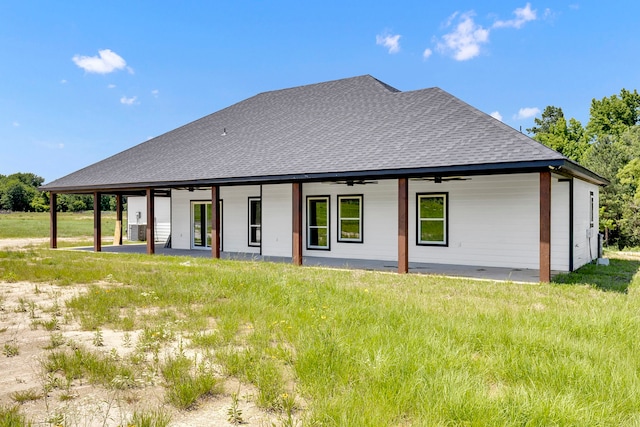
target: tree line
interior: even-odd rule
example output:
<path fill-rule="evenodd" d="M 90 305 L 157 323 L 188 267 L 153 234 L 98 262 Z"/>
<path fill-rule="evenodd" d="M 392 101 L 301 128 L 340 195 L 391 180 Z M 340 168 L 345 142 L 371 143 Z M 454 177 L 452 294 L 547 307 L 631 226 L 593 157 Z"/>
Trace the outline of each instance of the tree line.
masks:
<path fill-rule="evenodd" d="M 18 212 L 48 212 L 50 207 L 49 193 L 38 190 L 38 187 L 44 183 L 44 178 L 32 173 L 16 173 L 7 176 L 0 174 L 0 210 Z M 93 195 L 86 195 L 59 194 L 57 200 L 57 210 L 61 212 L 76 212 L 88 210 L 93 210 Z M 101 196 L 101 209 L 104 211 L 111 211 L 115 210 L 115 198 L 112 196 Z"/>
<path fill-rule="evenodd" d="M 573 117 L 567 121 L 561 107 L 547 106 L 539 118 L 534 118 L 535 126 L 526 130 L 534 139 L 572 159 L 607 179 L 611 183 L 600 190 L 600 231 L 604 233 L 606 244 L 620 248 L 640 246 L 640 96 L 636 89 L 632 92 L 622 88 L 621 93 L 605 97 L 600 100 L 593 99 L 590 107 L 590 117 L 586 127 Z"/>

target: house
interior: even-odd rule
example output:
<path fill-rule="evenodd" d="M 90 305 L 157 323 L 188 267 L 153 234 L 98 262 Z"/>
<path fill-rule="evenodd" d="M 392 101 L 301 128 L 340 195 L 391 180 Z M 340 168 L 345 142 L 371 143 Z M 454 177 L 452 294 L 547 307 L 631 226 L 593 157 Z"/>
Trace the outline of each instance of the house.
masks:
<path fill-rule="evenodd" d="M 157 196 L 169 200 L 171 245 L 174 249 L 205 249 L 218 258 L 221 251 L 259 254 L 265 257 L 290 257 L 295 264 L 301 264 L 305 256 L 396 261 L 400 274 L 408 271 L 409 261 L 540 270 L 540 281 L 550 281 L 552 270 L 571 271 L 597 257 L 598 187 L 608 184 L 602 177 L 438 88 L 402 92 L 367 75 L 262 93 L 145 142 L 41 187 L 51 193 L 51 247 L 56 247 L 56 193 L 115 194 L 121 206 L 122 196 L 144 196 L 148 253 L 155 253 L 155 206 Z M 100 212 L 97 208 L 94 250 L 100 251 Z"/>

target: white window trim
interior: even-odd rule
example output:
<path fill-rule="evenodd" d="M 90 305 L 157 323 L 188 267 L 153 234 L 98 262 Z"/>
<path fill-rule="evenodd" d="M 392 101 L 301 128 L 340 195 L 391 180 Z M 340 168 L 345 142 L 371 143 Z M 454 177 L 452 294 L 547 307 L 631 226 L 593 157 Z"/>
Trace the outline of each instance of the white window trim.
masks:
<path fill-rule="evenodd" d="M 363 195 L 338 195 L 337 207 L 338 225 L 338 236 L 337 240 L 340 242 L 353 243 L 363 243 Z M 348 217 L 341 217 L 341 201 L 347 199 L 359 199 L 359 216 L 354 218 Z M 359 238 L 346 238 L 342 237 L 342 220 L 359 220 Z"/>

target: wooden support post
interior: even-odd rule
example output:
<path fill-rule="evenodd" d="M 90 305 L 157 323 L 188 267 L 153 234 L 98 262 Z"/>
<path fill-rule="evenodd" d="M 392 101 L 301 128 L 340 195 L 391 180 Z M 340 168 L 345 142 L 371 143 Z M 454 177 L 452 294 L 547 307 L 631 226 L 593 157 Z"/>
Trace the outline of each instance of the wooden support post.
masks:
<path fill-rule="evenodd" d="M 540 252 L 539 273 L 541 282 L 551 282 L 551 248 L 550 244 L 551 236 L 551 175 L 550 171 L 544 171 L 540 173 Z"/>
<path fill-rule="evenodd" d="M 57 194 L 52 192 L 50 194 L 50 248 L 54 249 L 57 248 Z"/>
<path fill-rule="evenodd" d="M 408 178 L 399 178 L 398 181 L 398 274 L 407 274 L 409 269 L 408 252 Z"/>
<path fill-rule="evenodd" d="M 122 227 L 122 210 L 123 206 L 122 201 L 122 195 L 118 194 L 114 197 L 116 197 L 116 221 L 114 233 L 114 240 L 113 244 L 116 246 L 120 246 L 123 242 Z"/>
<path fill-rule="evenodd" d="M 211 248 L 212 258 L 216 259 L 220 259 L 220 214 L 219 203 L 220 199 L 219 190 L 219 186 L 213 185 L 211 189 L 212 211 L 211 219 L 212 237 Z"/>
<path fill-rule="evenodd" d="M 155 218 L 155 193 L 153 188 L 147 188 L 146 191 L 147 213 L 146 237 L 147 245 L 147 254 L 151 255 L 155 253 L 155 232 L 154 228 Z"/>
<path fill-rule="evenodd" d="M 302 245 L 302 183 L 297 182 L 292 184 L 292 240 L 292 263 L 299 266 L 303 264 Z"/>
<path fill-rule="evenodd" d="M 100 252 L 101 250 L 101 202 L 101 194 L 98 192 L 94 192 L 94 207 L 93 205 L 94 213 L 94 252 Z"/>

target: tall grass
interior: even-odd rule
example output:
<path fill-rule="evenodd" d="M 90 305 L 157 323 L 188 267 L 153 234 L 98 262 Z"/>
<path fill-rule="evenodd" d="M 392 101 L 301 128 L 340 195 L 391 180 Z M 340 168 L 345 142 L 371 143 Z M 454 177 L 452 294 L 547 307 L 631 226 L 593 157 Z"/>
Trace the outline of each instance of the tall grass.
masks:
<path fill-rule="evenodd" d="M 0 238 L 49 237 L 49 213 L 16 212 L 0 214 Z M 93 236 L 93 211 L 86 212 L 62 212 L 58 213 L 58 237 L 72 237 Z M 101 225 L 104 236 L 113 235 L 115 227 L 115 212 L 101 212 Z M 127 227 L 123 224 L 125 231 Z"/>
<path fill-rule="evenodd" d="M 191 345 L 205 350 L 212 358 L 203 362 L 222 364 L 225 373 L 257 385 L 257 402 L 267 409 L 301 411 L 306 425 L 475 425 L 479 426 L 552 425 L 632 425 L 640 423 L 640 318 L 639 277 L 630 275 L 638 266 L 629 261 L 611 269 L 626 273 L 626 292 L 604 292 L 592 284 L 528 284 L 496 283 L 428 276 L 301 268 L 279 264 L 193 259 L 187 267 L 181 258 L 99 254 L 36 250 L 22 253 L 0 253 L 0 279 L 6 274 L 21 280 L 52 281 L 63 284 L 93 283 L 88 292 L 71 300 L 67 306 L 88 330 L 100 327 L 144 329 L 149 336 L 170 340 L 178 336 L 191 337 Z M 163 373 L 168 384 L 184 368 L 178 360 Z M 190 376 L 195 380 L 202 375 L 190 365 Z M 581 276 L 591 282 L 600 270 Z"/>

